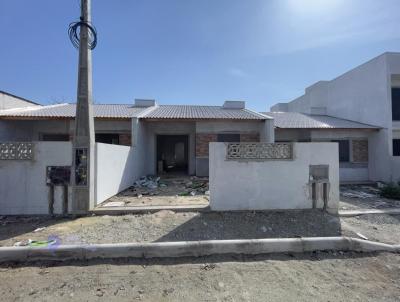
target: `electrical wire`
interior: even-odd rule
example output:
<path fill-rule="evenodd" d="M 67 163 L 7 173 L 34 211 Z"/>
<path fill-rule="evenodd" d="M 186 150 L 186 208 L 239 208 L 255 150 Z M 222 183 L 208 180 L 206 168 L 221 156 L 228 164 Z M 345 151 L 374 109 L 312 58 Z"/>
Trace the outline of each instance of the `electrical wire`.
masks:
<path fill-rule="evenodd" d="M 92 51 L 96 46 L 97 44 L 97 31 L 95 27 L 91 24 L 90 23 L 85 21 L 81 18 L 81 20 L 76 22 L 70 23 L 68 31 L 69 39 L 70 37 L 71 42 L 75 48 L 79 49 L 80 41 L 80 31 L 83 26 L 87 27 L 89 31 L 88 46 Z"/>

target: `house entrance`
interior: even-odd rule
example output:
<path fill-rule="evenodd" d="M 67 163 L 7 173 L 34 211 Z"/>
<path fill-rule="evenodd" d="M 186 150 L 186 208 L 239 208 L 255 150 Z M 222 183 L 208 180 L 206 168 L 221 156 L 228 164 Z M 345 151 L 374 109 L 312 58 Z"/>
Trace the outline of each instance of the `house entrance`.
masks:
<path fill-rule="evenodd" d="M 188 150 L 188 135 L 157 135 L 157 173 L 160 174 L 170 173 L 183 174 L 188 174 L 188 157 L 189 159 Z"/>

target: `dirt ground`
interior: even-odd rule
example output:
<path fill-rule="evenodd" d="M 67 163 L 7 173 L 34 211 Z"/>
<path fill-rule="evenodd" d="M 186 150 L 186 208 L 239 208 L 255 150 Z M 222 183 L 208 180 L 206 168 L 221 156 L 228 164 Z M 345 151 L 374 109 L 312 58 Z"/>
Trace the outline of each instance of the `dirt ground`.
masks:
<path fill-rule="evenodd" d="M 233 256 L 198 258 L 182 258 L 178 260 L 117 260 L 111 261 L 69 262 L 61 264 L 37 263 L 30 266 L 0 266 L 0 289 L 1 301 L 157 301 L 247 301 L 251 302 L 282 301 L 400 301 L 400 255 L 388 254 L 324 253 L 277 255 L 260 255 L 255 257 Z"/>
<path fill-rule="evenodd" d="M 120 193 L 112 197 L 100 205 L 100 207 L 116 207 L 127 206 L 131 207 L 144 206 L 160 206 L 183 205 L 201 205 L 208 206 L 209 202 L 208 189 L 208 178 L 203 178 L 192 176 L 168 176 L 166 175 L 161 177 L 159 181 L 148 181 L 149 185 L 135 185 Z"/>
<path fill-rule="evenodd" d="M 352 185 L 354 186 L 347 185 L 349 186 L 341 186 L 340 191 L 340 197 L 339 210 L 347 210 L 370 209 L 377 209 L 396 208 L 400 208 L 400 200 L 389 199 L 379 196 L 379 191 L 376 187 L 368 186 L 360 186 Z"/>
<path fill-rule="evenodd" d="M 343 236 L 357 237 L 361 234 L 371 240 L 393 244 L 400 244 L 400 215 L 367 215 L 345 218 L 330 215 L 319 210 L 272 212 L 188 212 L 179 213 L 167 210 L 163 210 L 152 214 L 112 216 L 93 216 L 74 219 L 39 217 L 5 217 L 0 220 L 0 246 L 11 246 L 18 242 L 26 242 L 30 240 L 44 240 L 55 239 L 61 244 L 147 242 L 183 241 L 222 239 L 281 238 L 298 237 Z"/>
<path fill-rule="evenodd" d="M 195 258 L 163 259 L 132 259 L 73 261 L 61 263 L 41 262 L 26 264 L 0 264 L 0 301 L 7 301 L 173 301 L 369 301 L 400 301 L 400 254 L 377 253 L 314 252 L 316 253 L 247 256 L 231 255 Z M 23 217 L 0 217 L 0 246 L 10 246 L 19 241 L 56 239 L 61 244 L 84 243 L 145 242 L 218 239 L 307 237 L 318 236 L 364 236 L 372 240 L 394 244 L 400 244 L 400 215 L 366 215 L 343 218 L 330 215 L 319 210 L 260 212 L 177 212 L 164 210 L 152 214 L 111 216 L 93 216 L 77 218 Z M 356 193 L 353 189 L 342 197 L 341 207 L 371 208 L 384 205 L 374 197 Z"/>

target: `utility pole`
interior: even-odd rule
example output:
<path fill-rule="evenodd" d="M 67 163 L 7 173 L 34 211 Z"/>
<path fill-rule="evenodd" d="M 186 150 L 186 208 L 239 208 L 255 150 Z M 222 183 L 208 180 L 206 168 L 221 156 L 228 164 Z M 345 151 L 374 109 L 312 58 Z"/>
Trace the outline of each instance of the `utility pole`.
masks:
<path fill-rule="evenodd" d="M 95 145 L 94 128 L 92 90 L 92 62 L 90 42 L 90 27 L 84 24 L 91 24 L 91 0 L 81 0 L 81 12 L 79 40 L 79 58 L 78 77 L 77 100 L 75 122 L 75 129 L 73 141 L 73 155 L 72 184 L 72 200 L 71 209 L 73 214 L 83 214 L 94 207 L 95 198 L 94 181 Z"/>

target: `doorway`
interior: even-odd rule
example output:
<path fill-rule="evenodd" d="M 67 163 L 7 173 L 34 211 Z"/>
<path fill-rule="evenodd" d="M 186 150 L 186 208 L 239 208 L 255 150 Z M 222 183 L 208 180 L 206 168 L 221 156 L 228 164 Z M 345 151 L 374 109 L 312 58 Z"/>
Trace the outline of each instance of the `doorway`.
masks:
<path fill-rule="evenodd" d="M 188 135 L 157 135 L 157 140 L 156 144 L 157 152 L 157 161 L 156 165 L 158 174 L 172 173 L 173 174 L 188 174 L 188 161 L 189 157 L 188 150 L 188 142 L 189 140 Z"/>

